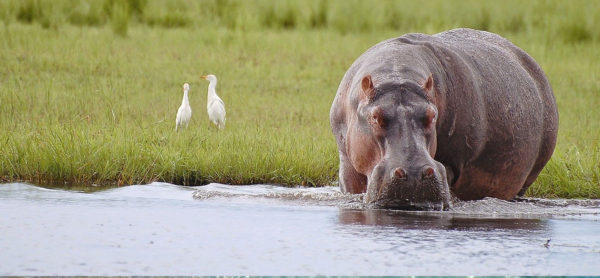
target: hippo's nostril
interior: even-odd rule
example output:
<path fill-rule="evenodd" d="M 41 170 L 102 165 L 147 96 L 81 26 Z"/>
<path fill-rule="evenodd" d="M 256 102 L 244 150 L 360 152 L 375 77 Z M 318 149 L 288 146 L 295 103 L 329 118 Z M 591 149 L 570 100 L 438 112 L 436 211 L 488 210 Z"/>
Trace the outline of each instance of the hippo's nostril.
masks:
<path fill-rule="evenodd" d="M 399 167 L 395 169 L 393 174 L 395 179 L 400 179 L 398 180 L 406 179 L 406 172 L 401 168 Z"/>
<path fill-rule="evenodd" d="M 428 166 L 424 168 L 422 173 L 422 177 L 425 178 L 429 178 L 433 176 L 434 174 L 434 169 L 431 167 Z"/>

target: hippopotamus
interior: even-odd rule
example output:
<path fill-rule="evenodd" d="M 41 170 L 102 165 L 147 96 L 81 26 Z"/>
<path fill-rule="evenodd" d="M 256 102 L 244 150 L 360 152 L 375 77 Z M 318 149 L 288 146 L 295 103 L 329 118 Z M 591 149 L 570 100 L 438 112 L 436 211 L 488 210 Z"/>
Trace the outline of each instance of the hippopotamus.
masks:
<path fill-rule="evenodd" d="M 552 89 L 543 71 L 530 55 L 503 37 L 489 32 L 460 28 L 432 35 L 412 33 L 378 43 L 361 55 L 350 67 L 341 81 L 330 111 L 330 124 L 337 143 L 340 163 L 339 184 L 342 192 L 365 193 L 364 202 L 377 208 L 447 210 L 455 200 L 473 200 L 489 197 L 509 200 L 522 195 L 534 181 L 550 158 L 555 147 L 558 128 L 558 113 Z"/>

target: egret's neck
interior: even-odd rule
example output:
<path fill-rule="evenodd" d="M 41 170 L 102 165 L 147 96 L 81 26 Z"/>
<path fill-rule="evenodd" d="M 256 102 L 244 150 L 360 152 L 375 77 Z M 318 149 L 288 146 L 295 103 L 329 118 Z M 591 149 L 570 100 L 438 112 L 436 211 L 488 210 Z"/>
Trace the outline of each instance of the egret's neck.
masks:
<path fill-rule="evenodd" d="M 216 80 L 214 81 L 210 81 L 208 88 L 208 97 L 211 98 L 215 96 L 216 96 L 216 88 L 217 82 Z"/>
<path fill-rule="evenodd" d="M 183 98 L 182 103 L 185 104 L 189 104 L 188 95 L 188 90 L 186 90 L 185 89 Z"/>

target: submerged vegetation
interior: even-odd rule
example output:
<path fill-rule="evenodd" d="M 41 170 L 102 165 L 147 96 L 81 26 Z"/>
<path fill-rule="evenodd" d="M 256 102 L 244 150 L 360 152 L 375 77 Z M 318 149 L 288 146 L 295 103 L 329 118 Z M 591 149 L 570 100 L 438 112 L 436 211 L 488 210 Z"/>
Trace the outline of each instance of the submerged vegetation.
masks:
<path fill-rule="evenodd" d="M 369 47 L 382 40 L 409 32 L 434 33 L 457 27 L 467 27 L 495 32 L 506 37 L 532 55 L 546 72 L 554 89 L 560 113 L 559 140 L 554 156 L 527 194 L 535 197 L 600 198 L 600 66 L 600 29 L 595 27 L 600 20 L 600 2 L 592 1 L 343 1 L 157 1 L 134 0 L 125 1 L 9 0 L 0 3 L 0 180 L 42 183 L 116 184 L 120 185 L 161 181 L 190 185 L 218 182 L 234 184 L 271 183 L 290 185 L 326 185 L 336 183 L 338 163 L 337 149 L 329 127 L 328 112 L 339 82 L 350 64 Z M 218 132 L 209 122 L 206 113 L 206 84 L 199 76 L 214 72 L 220 79 L 218 91 L 227 108 L 227 128 Z M 175 133 L 175 115 L 183 94 L 181 87 L 184 82 L 190 83 L 190 102 L 193 112 L 190 128 Z"/>

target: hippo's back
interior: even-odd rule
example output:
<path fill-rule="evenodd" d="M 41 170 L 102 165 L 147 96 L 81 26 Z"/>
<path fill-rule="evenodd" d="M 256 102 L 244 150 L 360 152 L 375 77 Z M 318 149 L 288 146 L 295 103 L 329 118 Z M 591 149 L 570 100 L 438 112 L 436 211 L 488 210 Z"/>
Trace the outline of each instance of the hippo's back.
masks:
<path fill-rule="evenodd" d="M 455 143 L 461 139 L 466 146 L 465 152 L 473 154 L 462 161 L 461 173 L 453 188 L 456 194 L 464 199 L 473 199 L 485 196 L 493 196 L 508 199 L 515 194 L 516 189 L 521 196 L 538 175 L 551 156 L 555 146 L 558 127 L 558 113 L 552 89 L 543 71 L 531 56 L 507 40 L 493 33 L 468 29 L 456 29 L 432 35 L 432 43 L 445 50 L 438 53 L 438 59 L 447 59 L 442 53 L 454 53 L 460 61 L 442 63 L 447 67 L 443 70 L 454 72 L 447 93 L 448 104 L 455 110 L 451 115 L 455 122 L 457 118 L 470 125 L 463 125 L 463 133 L 457 138 L 446 137 L 440 140 Z M 449 150 L 440 145 L 440 159 L 453 160 L 448 156 L 455 155 L 455 150 Z M 486 186 L 484 191 L 480 188 L 481 183 L 499 184 L 506 183 L 506 186 Z M 446 133 L 453 127 L 450 121 L 446 121 Z M 512 187 L 509 191 L 506 187 Z"/>

